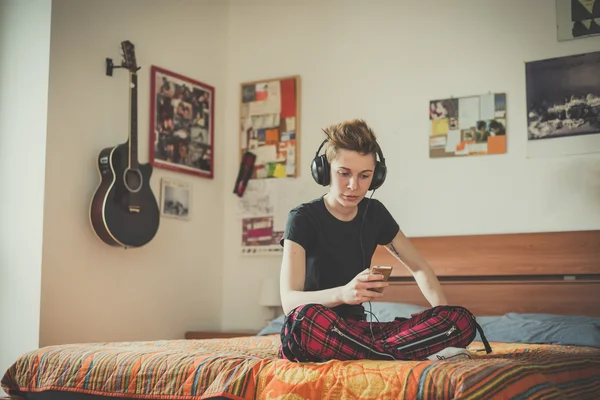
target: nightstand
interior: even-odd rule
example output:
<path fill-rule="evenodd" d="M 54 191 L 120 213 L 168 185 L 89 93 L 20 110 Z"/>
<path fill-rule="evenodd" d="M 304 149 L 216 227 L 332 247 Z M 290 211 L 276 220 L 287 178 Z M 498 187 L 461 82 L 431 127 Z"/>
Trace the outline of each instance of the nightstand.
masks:
<path fill-rule="evenodd" d="M 229 338 L 240 337 L 255 336 L 259 331 L 189 331 L 185 333 L 185 339 L 201 339 L 224 338 Z"/>

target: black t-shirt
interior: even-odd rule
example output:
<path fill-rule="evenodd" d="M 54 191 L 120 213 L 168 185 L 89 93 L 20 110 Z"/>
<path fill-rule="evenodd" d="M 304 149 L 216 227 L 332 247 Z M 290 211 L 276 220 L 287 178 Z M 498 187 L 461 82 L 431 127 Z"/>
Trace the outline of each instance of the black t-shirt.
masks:
<path fill-rule="evenodd" d="M 289 212 L 286 228 L 280 242 L 282 246 L 285 239 L 296 242 L 306 250 L 306 267 L 304 291 L 317 291 L 345 285 L 362 271 L 370 266 L 372 256 L 378 245 L 388 245 L 399 231 L 399 226 L 387 209 L 379 200 L 365 198 L 359 203 L 356 217 L 350 221 L 342 221 L 333 216 L 326 208 L 323 196 L 307 203 L 303 203 Z M 344 304 L 333 308 L 340 315 L 345 317 L 353 315 L 363 317 L 365 308 L 361 305 L 350 305 Z"/>

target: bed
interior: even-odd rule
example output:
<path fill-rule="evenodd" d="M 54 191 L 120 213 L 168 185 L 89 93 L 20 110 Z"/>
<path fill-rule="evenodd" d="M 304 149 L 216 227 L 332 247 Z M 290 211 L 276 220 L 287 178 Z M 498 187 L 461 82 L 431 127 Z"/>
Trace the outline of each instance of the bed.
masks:
<path fill-rule="evenodd" d="M 487 355 L 478 335 L 469 347 L 473 359 L 456 361 L 331 361 L 324 363 L 293 363 L 276 358 L 283 315 L 273 320 L 257 336 L 221 339 L 173 340 L 146 342 L 92 343 L 50 346 L 22 355 L 3 375 L 2 386 L 11 396 L 30 400 L 131 399 L 398 399 L 459 399 L 518 398 L 600 399 L 600 231 L 568 232 L 415 238 L 413 242 L 435 269 L 450 301 L 470 308 L 478 318 L 494 351 Z M 410 276 L 383 248 L 379 248 L 371 263 L 395 265 L 391 283 L 383 299 L 370 305 L 378 320 L 388 320 L 420 311 L 427 306 Z"/>

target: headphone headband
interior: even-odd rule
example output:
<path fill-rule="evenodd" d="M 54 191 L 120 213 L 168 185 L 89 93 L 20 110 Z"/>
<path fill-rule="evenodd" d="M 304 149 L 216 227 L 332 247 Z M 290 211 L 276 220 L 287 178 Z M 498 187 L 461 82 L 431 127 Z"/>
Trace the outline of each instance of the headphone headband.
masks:
<path fill-rule="evenodd" d="M 315 157 L 317 157 L 320 151 L 325 144 L 329 139 L 327 138 L 325 139 L 324 139 L 318 148 L 315 154 Z"/>
<path fill-rule="evenodd" d="M 315 156 L 311 164 L 311 172 L 314 180 L 319 184 L 326 186 L 330 184 L 330 166 L 325 154 L 319 156 L 319 153 L 329 138 L 325 138 L 316 151 Z M 376 163 L 372 181 L 369 190 L 374 190 L 380 187 L 384 183 L 387 173 L 387 169 L 382 151 L 378 143 L 376 141 L 376 153 L 379 158 Z"/>

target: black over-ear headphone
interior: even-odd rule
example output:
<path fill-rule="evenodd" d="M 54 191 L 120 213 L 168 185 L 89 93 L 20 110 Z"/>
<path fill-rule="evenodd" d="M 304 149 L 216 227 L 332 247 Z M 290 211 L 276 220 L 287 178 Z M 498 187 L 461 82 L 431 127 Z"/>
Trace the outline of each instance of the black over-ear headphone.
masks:
<path fill-rule="evenodd" d="M 319 155 L 321 149 L 328 140 L 326 138 L 319 147 L 311 164 L 311 171 L 313 179 L 319 184 L 323 186 L 326 186 L 330 184 L 330 166 L 325 154 Z M 386 177 L 387 169 L 381 148 L 377 144 L 377 154 L 380 159 L 376 163 L 372 181 L 369 190 L 374 190 L 379 188 L 384 182 Z"/>

